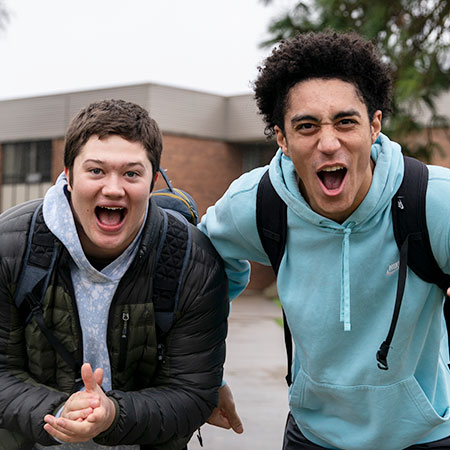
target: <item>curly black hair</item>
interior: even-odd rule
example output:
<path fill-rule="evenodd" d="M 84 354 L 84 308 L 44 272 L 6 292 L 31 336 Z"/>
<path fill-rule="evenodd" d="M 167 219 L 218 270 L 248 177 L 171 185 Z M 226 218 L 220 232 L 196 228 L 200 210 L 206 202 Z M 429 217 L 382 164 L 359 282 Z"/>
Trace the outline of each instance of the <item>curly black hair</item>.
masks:
<path fill-rule="evenodd" d="M 259 74 L 254 84 L 254 96 L 260 113 L 263 117 L 266 124 L 265 133 L 269 137 L 274 135 L 275 124 L 284 132 L 284 117 L 288 99 L 289 90 L 299 82 L 314 78 L 320 78 L 327 79 L 336 78 L 353 84 L 361 98 L 367 106 L 369 117 L 372 118 L 375 111 L 382 110 L 384 118 L 391 112 L 392 90 L 392 78 L 390 65 L 383 62 L 375 46 L 370 42 L 363 39 L 360 35 L 353 32 L 345 33 L 339 33 L 332 31 L 301 33 L 291 39 L 281 41 L 271 54 L 258 69 Z"/>

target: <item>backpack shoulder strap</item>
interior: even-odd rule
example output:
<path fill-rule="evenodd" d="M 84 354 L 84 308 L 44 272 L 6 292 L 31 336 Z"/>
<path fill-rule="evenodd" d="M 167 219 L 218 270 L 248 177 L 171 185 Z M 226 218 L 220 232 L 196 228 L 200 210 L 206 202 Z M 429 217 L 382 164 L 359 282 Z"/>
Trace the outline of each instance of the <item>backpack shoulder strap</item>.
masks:
<path fill-rule="evenodd" d="M 47 228 L 44 221 L 42 211 L 42 201 L 34 212 L 31 220 L 25 253 L 19 278 L 14 297 L 15 302 L 20 312 L 26 323 L 30 322 L 33 307 L 39 306 L 49 282 L 50 276 L 54 266 L 58 252 L 55 243 L 55 237 Z M 36 305 L 31 305 L 30 302 L 25 300 L 30 293 L 37 302 Z"/>
<path fill-rule="evenodd" d="M 48 328 L 45 323 L 42 312 L 42 306 L 43 298 L 48 287 L 51 276 L 53 272 L 59 251 L 59 246 L 54 235 L 49 230 L 44 221 L 41 202 L 34 212 L 31 220 L 25 253 L 19 278 L 14 297 L 15 303 L 26 324 L 34 318 L 40 329 L 54 349 L 76 373 L 75 385 L 79 383 L 81 379 L 80 374 L 81 366 L 66 349 L 64 346 Z"/>
<path fill-rule="evenodd" d="M 160 209 L 163 215 L 162 233 L 156 255 L 156 259 L 155 270 L 153 276 L 153 301 L 156 317 L 156 322 L 158 333 L 158 343 L 167 334 L 174 323 L 179 301 L 180 293 L 185 271 L 190 258 L 192 239 L 190 226 L 185 218 L 178 214 L 172 214 L 170 210 Z"/>
<path fill-rule="evenodd" d="M 256 211 L 256 217 L 258 233 L 262 243 L 264 250 L 268 256 L 276 275 L 284 253 L 286 240 L 287 228 L 287 204 L 279 197 L 272 184 L 269 175 L 269 169 L 264 174 L 259 183 L 257 192 Z"/>
<path fill-rule="evenodd" d="M 262 177 L 258 185 L 256 205 L 256 218 L 258 233 L 264 250 L 268 256 L 275 274 L 277 275 L 281 261 L 283 257 L 285 248 L 287 231 L 287 204 L 279 197 L 272 184 L 269 175 L 269 170 L 267 170 Z M 284 310 L 282 308 L 284 336 L 287 358 L 287 371 L 286 380 L 289 386 L 292 382 L 292 374 L 291 370 L 293 354 L 293 349 L 292 338 Z"/>
<path fill-rule="evenodd" d="M 409 267 L 423 280 L 437 285 L 445 292 L 450 285 L 450 275 L 443 272 L 435 260 L 432 250 L 426 220 L 426 194 L 428 183 L 428 169 L 425 164 L 413 158 L 404 157 L 404 176 L 400 187 L 393 198 L 391 207 L 392 213 L 394 234 L 397 245 L 400 250 L 400 263 L 396 298 L 393 317 L 387 337 L 377 353 L 378 367 L 384 370 L 388 370 L 387 356 L 394 333 L 400 310 L 407 276 L 407 267 Z M 443 308 L 448 330 L 450 325 L 450 304 L 447 300 Z"/>
<path fill-rule="evenodd" d="M 444 292 L 450 285 L 450 275 L 443 272 L 435 260 L 432 250 L 426 220 L 426 194 L 428 183 L 428 169 L 425 164 L 413 158 L 404 157 L 405 164 L 404 177 L 400 187 L 392 201 L 392 213 L 395 238 L 399 249 L 409 235 L 408 256 L 408 265 L 422 280 L 438 285 Z"/>

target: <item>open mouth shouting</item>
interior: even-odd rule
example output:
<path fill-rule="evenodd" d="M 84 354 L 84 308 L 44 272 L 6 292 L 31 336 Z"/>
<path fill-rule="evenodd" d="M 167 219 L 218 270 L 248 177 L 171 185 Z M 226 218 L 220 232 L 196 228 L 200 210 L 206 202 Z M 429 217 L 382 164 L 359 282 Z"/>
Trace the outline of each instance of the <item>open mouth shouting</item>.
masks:
<path fill-rule="evenodd" d="M 104 231 L 110 232 L 114 232 L 119 230 L 123 224 L 127 213 L 127 209 L 123 207 L 107 206 L 97 206 L 95 209 L 95 213 L 97 221 L 98 226 Z"/>
<path fill-rule="evenodd" d="M 326 195 L 334 196 L 339 194 L 342 192 L 344 185 L 344 181 L 347 173 L 347 169 L 341 165 L 335 165 L 333 166 L 325 167 L 318 171 L 317 174 L 321 185 Z"/>

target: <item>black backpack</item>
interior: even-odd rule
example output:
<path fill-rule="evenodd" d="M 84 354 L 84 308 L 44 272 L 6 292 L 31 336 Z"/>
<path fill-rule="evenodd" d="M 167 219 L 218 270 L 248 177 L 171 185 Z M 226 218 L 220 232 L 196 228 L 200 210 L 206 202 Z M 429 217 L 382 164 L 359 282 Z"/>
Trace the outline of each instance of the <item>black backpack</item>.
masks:
<path fill-rule="evenodd" d="M 152 197 L 163 213 L 163 227 L 155 259 L 153 278 L 153 291 L 152 300 L 154 305 L 157 336 L 158 361 L 164 362 L 165 338 L 174 322 L 184 273 L 190 255 L 191 231 L 189 223 L 196 225 L 198 217 L 196 204 L 188 194 L 178 189 L 173 188 L 162 169 L 160 170 L 169 188 L 152 193 Z M 43 319 L 42 308 L 43 297 L 47 289 L 61 246 L 59 242 L 48 229 L 44 221 L 41 201 L 34 212 L 30 225 L 27 244 L 14 300 L 21 316 L 26 323 L 34 319 L 54 349 L 77 374 L 73 391 L 77 390 L 81 380 L 81 366 L 47 327 Z"/>
<path fill-rule="evenodd" d="M 404 157 L 405 166 L 402 184 L 393 198 L 391 206 L 395 239 L 400 252 L 400 263 L 397 290 L 393 316 L 388 334 L 377 353 L 378 367 L 383 370 L 388 370 L 387 356 L 397 323 L 404 291 L 408 265 L 422 280 L 438 285 L 445 293 L 450 284 L 450 274 L 445 274 L 438 265 L 432 252 L 426 221 L 425 202 L 428 179 L 428 169 L 426 165 L 415 159 L 408 157 Z M 276 275 L 284 253 L 287 230 L 287 206 L 274 189 L 267 170 L 264 174 L 258 186 L 256 209 L 257 228 L 264 249 L 269 259 Z M 291 385 L 292 341 L 291 334 L 283 311 L 284 331 L 288 365 L 287 383 Z M 450 334 L 450 301 L 444 301 L 444 312 L 447 328 Z"/>

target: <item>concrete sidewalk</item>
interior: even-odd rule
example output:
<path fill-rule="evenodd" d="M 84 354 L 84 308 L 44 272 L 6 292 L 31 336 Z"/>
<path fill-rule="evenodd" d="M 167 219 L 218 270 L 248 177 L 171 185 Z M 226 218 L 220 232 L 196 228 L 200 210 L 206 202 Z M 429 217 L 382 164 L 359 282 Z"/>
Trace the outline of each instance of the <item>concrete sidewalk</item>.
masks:
<path fill-rule="evenodd" d="M 286 356 L 282 329 L 276 322 L 276 318 L 281 316 L 281 310 L 274 302 L 261 296 L 251 295 L 244 295 L 233 301 L 230 317 L 227 344 L 227 357 L 225 367 L 225 379 L 232 390 L 239 414 L 244 423 L 244 434 L 238 435 L 229 430 L 222 429 L 206 424 L 201 428 L 204 450 L 276 450 L 281 449 L 284 427 L 288 410 L 288 389 L 284 378 L 286 374 Z M 189 450 L 202 450 L 195 433 L 189 444 Z"/>

